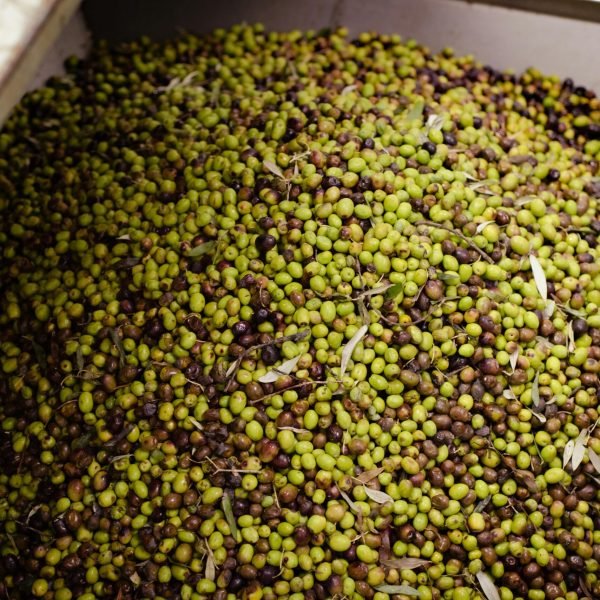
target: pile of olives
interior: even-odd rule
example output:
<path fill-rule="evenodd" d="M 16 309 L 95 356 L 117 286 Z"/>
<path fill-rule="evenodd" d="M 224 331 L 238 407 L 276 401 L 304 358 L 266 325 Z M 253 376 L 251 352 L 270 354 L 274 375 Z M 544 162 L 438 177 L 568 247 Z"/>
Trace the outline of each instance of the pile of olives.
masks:
<path fill-rule="evenodd" d="M 87 59 L 68 59 L 67 74 L 26 95 L 0 131 L 0 598 L 59 600 L 119 599 L 248 600 L 574 600 L 600 598 L 600 438 L 598 400 L 600 361 L 600 102 L 593 92 L 531 69 L 519 75 L 499 71 L 445 49 L 440 54 L 398 36 L 366 33 L 351 40 L 346 30 L 274 33 L 246 24 L 199 37 L 187 33 L 160 44 L 146 38 L 112 47 L 98 42 Z"/>

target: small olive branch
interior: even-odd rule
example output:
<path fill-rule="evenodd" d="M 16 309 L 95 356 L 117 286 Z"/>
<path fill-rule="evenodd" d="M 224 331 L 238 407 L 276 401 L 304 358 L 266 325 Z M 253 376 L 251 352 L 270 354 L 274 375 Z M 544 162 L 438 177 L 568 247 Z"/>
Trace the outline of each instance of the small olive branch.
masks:
<path fill-rule="evenodd" d="M 494 262 L 492 258 L 484 251 L 476 245 L 473 241 L 457 230 L 429 220 L 420 220 L 413 224 L 419 226 L 421 225 L 441 229 L 455 235 L 464 241 L 469 246 L 473 249 L 488 263 L 493 264 Z"/>
<path fill-rule="evenodd" d="M 310 331 L 306 329 L 297 333 L 286 336 L 279 337 L 267 342 L 251 346 L 244 351 L 229 367 L 226 373 L 228 380 L 223 391 L 227 392 L 243 360 L 251 353 L 256 350 L 266 347 L 270 347 L 282 344 L 287 341 L 292 341 L 296 342 L 304 339 L 309 335 Z"/>

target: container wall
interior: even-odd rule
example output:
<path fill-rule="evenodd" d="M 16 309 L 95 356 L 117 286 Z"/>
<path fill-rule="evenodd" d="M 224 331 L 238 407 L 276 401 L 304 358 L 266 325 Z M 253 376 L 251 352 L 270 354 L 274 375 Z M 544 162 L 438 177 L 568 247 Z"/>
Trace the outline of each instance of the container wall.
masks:
<path fill-rule="evenodd" d="M 600 54 L 600 23 L 457 0 L 283 0 L 227 0 L 216 2 L 201 0 L 179 0 L 167 3 L 162 0 L 88 0 L 83 4 L 86 18 L 93 35 L 114 41 L 128 39 L 144 33 L 154 37 L 167 37 L 182 29 L 203 33 L 217 27 L 242 22 L 262 22 L 269 28 L 281 30 L 347 26 L 352 34 L 367 30 L 376 30 L 415 38 L 435 50 L 449 45 L 462 54 L 474 54 L 483 62 L 498 68 L 520 71 L 530 66 L 535 66 L 545 72 L 573 78 L 577 83 L 600 91 L 600 69 L 597 65 L 597 58 Z"/>

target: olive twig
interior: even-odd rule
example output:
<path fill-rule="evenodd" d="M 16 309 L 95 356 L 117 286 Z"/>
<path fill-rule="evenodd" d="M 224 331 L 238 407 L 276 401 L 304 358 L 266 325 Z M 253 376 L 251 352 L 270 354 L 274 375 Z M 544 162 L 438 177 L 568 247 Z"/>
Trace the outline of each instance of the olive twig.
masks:
<path fill-rule="evenodd" d="M 490 264 L 494 264 L 494 260 L 484 251 L 480 248 L 471 240 L 463 234 L 455 229 L 432 221 L 426 220 L 420 220 L 414 223 L 415 226 L 423 225 L 440 229 L 447 231 L 458 237 L 464 241 L 479 254 L 485 260 Z"/>

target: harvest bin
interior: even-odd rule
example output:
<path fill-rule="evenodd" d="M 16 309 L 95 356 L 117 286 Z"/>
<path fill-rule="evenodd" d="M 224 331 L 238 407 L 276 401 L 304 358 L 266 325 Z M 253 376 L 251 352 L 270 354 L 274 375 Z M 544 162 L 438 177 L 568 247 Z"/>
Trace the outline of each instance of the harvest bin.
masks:
<path fill-rule="evenodd" d="M 0 597 L 72 600 L 156 598 L 204 600 L 261 600 L 264 586 L 271 599 L 347 600 L 419 597 L 425 600 L 572 600 L 600 598 L 600 448 L 598 400 L 600 353 L 599 143 L 595 93 L 600 93 L 600 0 L 370 0 L 85 0 L 0 0 L 0 425 L 0 514 Z M 81 64 L 71 65 L 75 78 L 31 94 L 3 134 L 2 124 L 22 96 L 61 72 L 68 56 L 86 57 L 97 40 L 117 44 L 143 36 L 161 40 L 185 31 L 201 34 L 241 23 L 262 23 L 267 30 L 371 31 L 411 38 L 443 54 L 440 78 L 398 93 L 396 73 L 415 65 L 387 59 L 398 41 L 359 39 L 347 69 L 319 66 L 324 92 L 277 81 L 243 61 L 239 76 L 258 79 L 256 97 L 237 81 L 224 93 L 187 110 L 177 88 L 214 69 L 208 60 L 182 79 L 176 63 L 166 80 L 144 80 L 145 64 L 127 71 L 118 90 Z M 544 78 L 511 98 L 518 76 L 529 67 L 570 81 Z M 458 90 L 451 89 L 453 57 L 465 54 L 494 68 L 457 69 Z M 382 79 L 358 81 L 354 73 L 381 68 Z M 489 93 L 492 78 L 511 91 Z M 276 109 L 268 93 L 282 96 Z"/>

